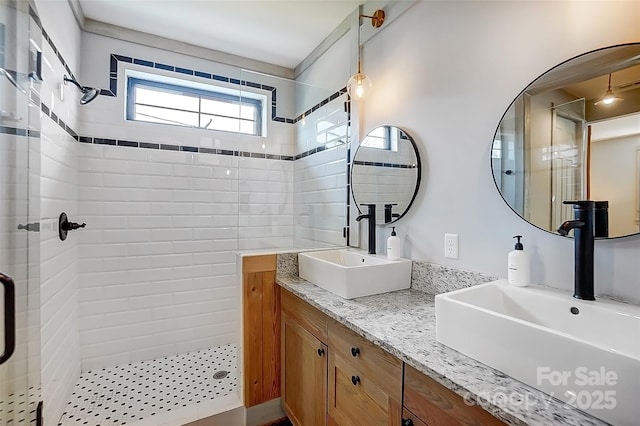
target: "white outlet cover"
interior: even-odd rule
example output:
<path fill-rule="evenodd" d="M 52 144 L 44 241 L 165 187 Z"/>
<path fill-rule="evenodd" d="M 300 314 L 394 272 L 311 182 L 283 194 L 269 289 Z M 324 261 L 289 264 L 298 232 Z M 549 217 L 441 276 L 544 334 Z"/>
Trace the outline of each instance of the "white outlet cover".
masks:
<path fill-rule="evenodd" d="M 457 259 L 459 258 L 459 245 L 458 234 L 445 234 L 444 243 L 444 255 L 446 258 Z"/>

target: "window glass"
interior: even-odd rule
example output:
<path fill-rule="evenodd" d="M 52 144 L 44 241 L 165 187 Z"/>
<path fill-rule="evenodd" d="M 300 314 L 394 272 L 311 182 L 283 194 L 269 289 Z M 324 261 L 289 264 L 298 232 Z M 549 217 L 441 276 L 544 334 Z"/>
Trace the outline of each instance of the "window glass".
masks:
<path fill-rule="evenodd" d="M 225 131 L 257 135 L 262 135 L 262 115 L 263 101 L 228 93 L 229 89 L 217 92 L 213 86 L 210 91 L 197 88 L 129 77 L 127 95 L 127 119 L 132 120 Z"/>

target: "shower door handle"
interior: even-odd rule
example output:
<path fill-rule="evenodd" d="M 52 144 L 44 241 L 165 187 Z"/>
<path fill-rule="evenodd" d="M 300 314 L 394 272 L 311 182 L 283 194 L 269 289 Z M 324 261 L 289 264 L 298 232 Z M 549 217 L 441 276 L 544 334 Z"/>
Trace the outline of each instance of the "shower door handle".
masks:
<path fill-rule="evenodd" d="M 0 356 L 0 364 L 5 363 L 12 355 L 15 349 L 15 328 L 16 324 L 15 317 L 15 285 L 13 280 L 8 276 L 0 273 L 0 281 L 4 288 L 4 351 Z"/>

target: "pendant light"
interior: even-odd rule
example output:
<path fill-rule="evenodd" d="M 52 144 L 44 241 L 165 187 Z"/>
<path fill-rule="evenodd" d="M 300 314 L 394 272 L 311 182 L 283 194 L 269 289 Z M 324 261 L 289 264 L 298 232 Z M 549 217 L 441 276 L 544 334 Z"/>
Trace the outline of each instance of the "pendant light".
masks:
<path fill-rule="evenodd" d="M 611 88 L 611 82 L 612 74 L 609 74 L 608 81 L 608 87 L 604 95 L 598 100 L 593 104 L 598 105 L 609 105 L 616 102 L 624 100 L 622 97 L 616 96 L 613 92 Z"/>
<path fill-rule="evenodd" d="M 358 53 L 358 64 L 357 73 L 352 76 L 348 81 L 347 86 L 348 95 L 353 99 L 363 99 L 370 95 L 373 88 L 372 80 L 363 73 L 361 67 L 361 57 L 360 34 L 360 25 L 358 25 L 358 41 L 357 45 Z M 379 9 L 374 12 L 373 16 L 361 15 L 358 18 L 370 18 L 374 28 L 378 28 L 384 23 L 385 14 L 382 9 Z"/>

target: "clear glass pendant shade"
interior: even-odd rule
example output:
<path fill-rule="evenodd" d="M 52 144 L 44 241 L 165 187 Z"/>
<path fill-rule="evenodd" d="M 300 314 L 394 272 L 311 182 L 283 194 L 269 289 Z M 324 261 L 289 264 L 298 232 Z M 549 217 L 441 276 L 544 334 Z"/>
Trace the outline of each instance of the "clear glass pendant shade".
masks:
<path fill-rule="evenodd" d="M 347 84 L 347 90 L 350 97 L 354 99 L 361 99 L 365 98 L 370 95 L 373 89 L 372 80 L 364 74 L 359 72 L 353 75 L 349 80 Z"/>

